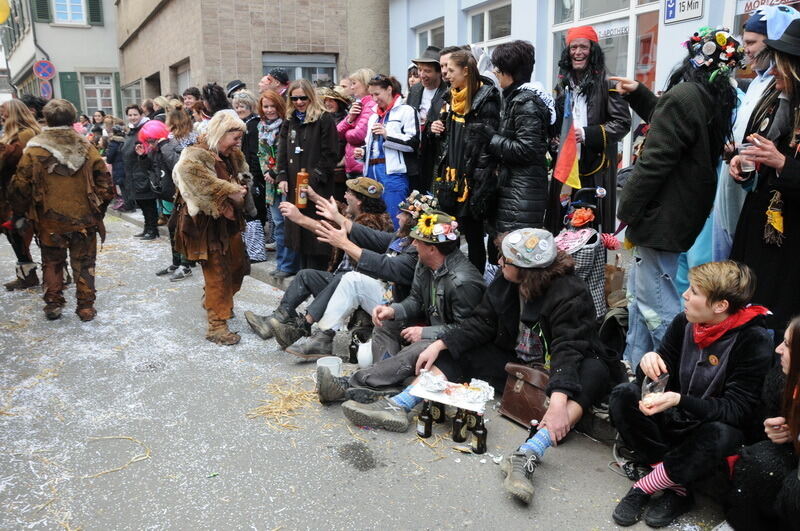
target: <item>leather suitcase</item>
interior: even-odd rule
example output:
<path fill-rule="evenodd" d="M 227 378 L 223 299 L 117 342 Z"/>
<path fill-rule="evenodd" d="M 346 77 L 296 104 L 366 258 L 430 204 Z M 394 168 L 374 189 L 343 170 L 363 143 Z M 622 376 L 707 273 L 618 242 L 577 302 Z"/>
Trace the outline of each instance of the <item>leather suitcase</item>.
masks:
<path fill-rule="evenodd" d="M 530 421 L 534 419 L 541 421 L 547 409 L 549 399 L 545 392 L 549 381 L 549 375 L 545 369 L 538 367 L 533 367 L 516 363 L 507 363 L 505 367 L 508 376 L 499 411 L 502 415 L 520 424 L 526 428 L 530 428 Z"/>

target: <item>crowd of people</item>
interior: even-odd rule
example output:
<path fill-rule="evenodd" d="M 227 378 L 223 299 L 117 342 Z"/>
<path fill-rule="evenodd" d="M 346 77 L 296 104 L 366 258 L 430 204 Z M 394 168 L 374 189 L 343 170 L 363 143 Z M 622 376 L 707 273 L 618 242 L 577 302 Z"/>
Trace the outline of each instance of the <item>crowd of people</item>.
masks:
<path fill-rule="evenodd" d="M 138 238 L 155 241 L 163 224 L 170 236 L 171 264 L 154 273 L 178 282 L 202 268 L 208 340 L 221 345 L 238 344 L 241 335 L 229 329 L 236 295 L 252 263 L 275 253 L 274 278 L 292 278 L 272 315 L 243 314 L 254 333 L 303 361 L 332 355 L 335 332 L 347 329 L 371 345 L 372 363 L 345 378 L 317 368 L 317 393 L 322 404 L 340 403 L 344 415 L 358 425 L 406 432 L 411 411 L 422 402 L 411 390 L 423 370 L 460 383 L 480 378 L 502 391 L 509 361 L 541 367 L 548 372 L 546 412 L 529 438 L 503 460 L 504 488 L 526 503 L 534 496 L 533 474 L 549 447 L 561 442 L 591 408 L 605 402 L 636 481 L 612 512 L 616 524 L 663 527 L 693 508 L 696 483 L 725 469 L 724 506 L 734 529 L 793 528 L 800 519 L 800 280 L 787 269 L 800 248 L 798 144 L 800 113 L 800 12 L 784 7 L 762 7 L 750 15 L 740 37 L 723 28 L 701 28 L 685 42 L 686 54 L 658 96 L 640 82 L 609 74 L 596 31 L 587 25 L 568 30 L 554 90 L 532 81 L 536 50 L 525 40 L 498 44 L 490 54 L 471 46 L 429 47 L 408 67 L 407 98 L 398 79 L 362 67 L 335 84 L 317 86 L 275 67 L 251 90 L 240 80 L 194 88 L 127 106 L 124 121 L 97 110 L 89 119 L 66 101 L 13 100 L 2 104 L 2 227 L 17 258 L 16 279 L 4 285 L 13 291 L 40 285 L 30 246 L 34 238 L 40 247 L 46 318 L 61 318 L 69 255 L 80 319 L 94 319 L 96 238 L 106 238 L 102 220 L 108 206 L 120 211 L 141 210 L 145 225 Z M 618 248 L 620 233 L 633 254 L 626 285 L 628 320 L 624 350 L 605 343 L 599 332 L 605 313 L 602 269 L 608 249 Z M 645 141 L 618 196 L 619 142 L 631 131 L 631 109 L 647 124 Z M 747 62 L 756 78 L 737 89 L 733 73 Z M 587 267 L 579 251 L 593 242 L 602 259 Z M 653 380 L 664 383 L 660 391 L 643 396 Z"/>

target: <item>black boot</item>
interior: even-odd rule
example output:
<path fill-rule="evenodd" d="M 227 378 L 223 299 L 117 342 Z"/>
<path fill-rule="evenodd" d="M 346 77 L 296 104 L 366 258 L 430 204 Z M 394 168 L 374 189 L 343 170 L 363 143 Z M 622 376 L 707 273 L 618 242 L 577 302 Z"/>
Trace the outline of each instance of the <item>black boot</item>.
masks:
<path fill-rule="evenodd" d="M 147 241 L 156 239 L 160 236 L 157 230 L 152 230 L 147 232 L 139 239 L 142 241 Z"/>
<path fill-rule="evenodd" d="M 694 504 L 694 499 L 691 492 L 684 496 L 679 495 L 672 490 L 667 488 L 659 498 L 655 499 L 646 512 L 644 516 L 645 521 L 648 526 L 655 528 L 665 527 L 669 525 L 676 519 L 690 510 L 691 510 Z"/>
<path fill-rule="evenodd" d="M 633 525 L 638 522 L 641 518 L 645 508 L 651 497 L 651 495 L 636 487 L 632 487 L 623 499 L 619 502 L 612 515 L 614 521 L 619 525 L 625 527 Z"/>

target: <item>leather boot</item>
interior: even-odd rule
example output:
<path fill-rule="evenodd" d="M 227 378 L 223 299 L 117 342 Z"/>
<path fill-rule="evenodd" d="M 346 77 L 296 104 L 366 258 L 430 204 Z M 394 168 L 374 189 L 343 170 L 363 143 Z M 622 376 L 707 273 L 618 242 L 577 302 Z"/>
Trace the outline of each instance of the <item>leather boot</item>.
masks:
<path fill-rule="evenodd" d="M 5 288 L 10 291 L 25 289 L 37 286 L 39 285 L 39 280 L 36 271 L 36 263 L 18 263 L 16 267 L 16 272 L 17 278 L 13 281 L 4 284 Z"/>
<path fill-rule="evenodd" d="M 229 331 L 226 320 L 211 320 L 208 324 L 208 331 L 206 337 L 207 340 L 222 345 L 232 345 L 236 344 L 240 341 L 240 337 L 237 333 Z"/>

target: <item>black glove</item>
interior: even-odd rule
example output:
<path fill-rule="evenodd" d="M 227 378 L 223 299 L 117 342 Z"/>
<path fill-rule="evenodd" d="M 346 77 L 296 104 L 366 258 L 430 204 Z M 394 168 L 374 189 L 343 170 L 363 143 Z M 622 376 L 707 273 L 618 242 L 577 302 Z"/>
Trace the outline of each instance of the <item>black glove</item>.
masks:
<path fill-rule="evenodd" d="M 481 145 L 489 142 L 496 132 L 494 128 L 487 124 L 478 123 L 467 124 L 467 141 Z"/>

